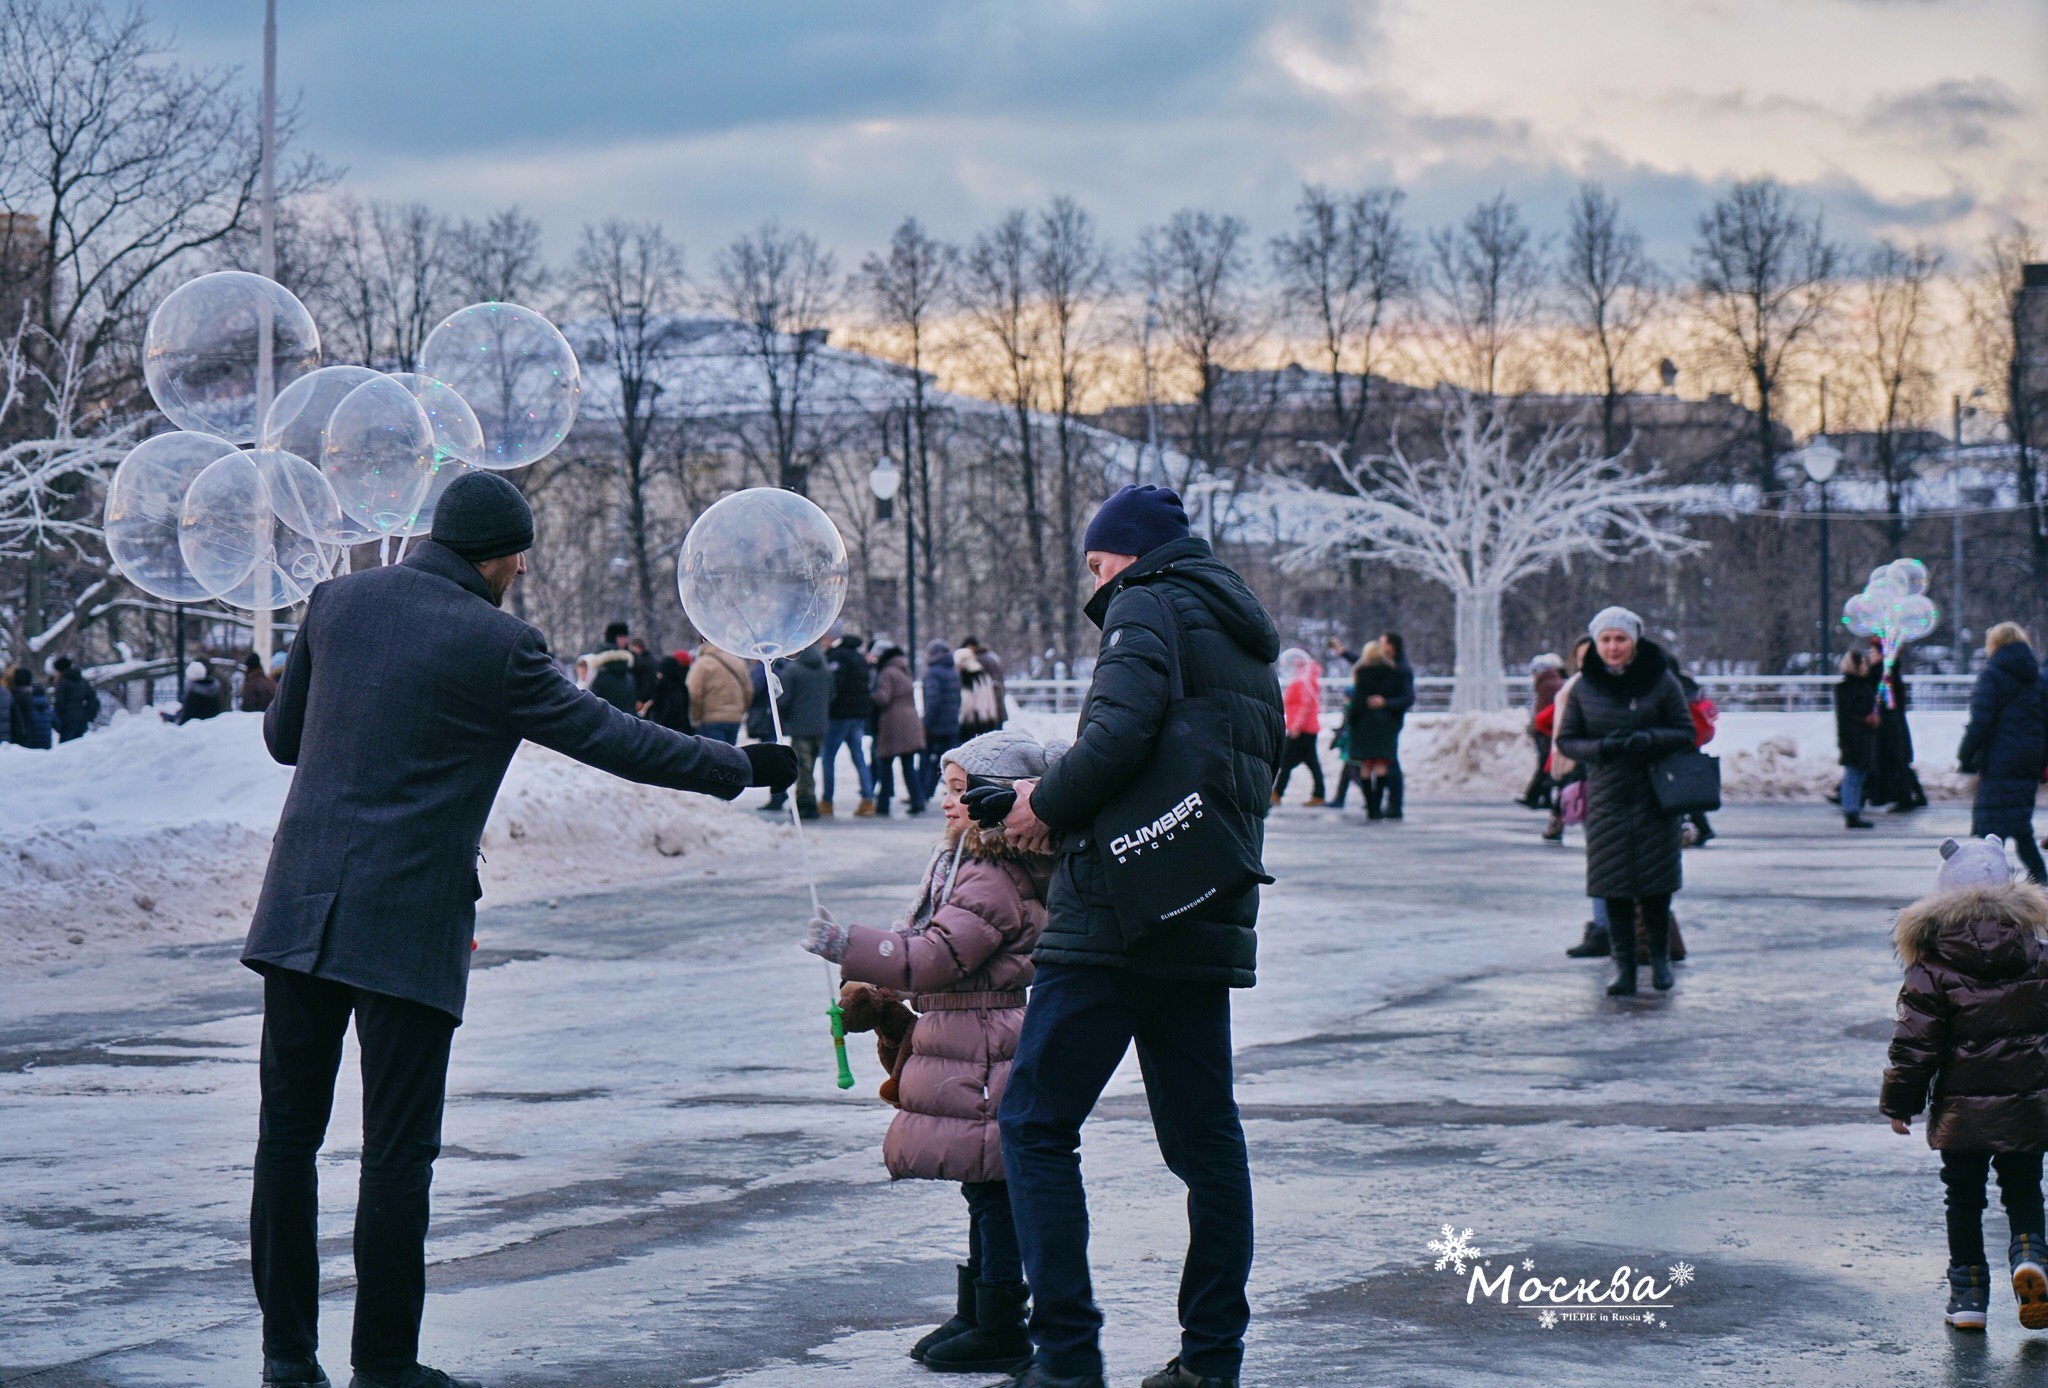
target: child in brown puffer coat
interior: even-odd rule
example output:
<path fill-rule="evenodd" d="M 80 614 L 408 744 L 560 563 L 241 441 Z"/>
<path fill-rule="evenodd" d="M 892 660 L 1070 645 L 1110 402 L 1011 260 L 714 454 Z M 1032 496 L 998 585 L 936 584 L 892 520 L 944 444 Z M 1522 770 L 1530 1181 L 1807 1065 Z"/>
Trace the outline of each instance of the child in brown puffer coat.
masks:
<path fill-rule="evenodd" d="M 892 1178 L 958 1180 L 970 1209 L 969 1258 L 959 1270 L 956 1316 L 918 1341 L 911 1356 L 936 1371 L 991 1372 L 1021 1367 L 1032 1353 L 1023 1322 L 1027 1295 L 1005 1179 L 996 1116 L 1018 1040 L 1033 967 L 1030 956 L 1046 921 L 1044 898 L 1052 861 L 1005 841 L 1000 829 L 980 829 L 969 818 L 961 797 L 972 787 L 1043 777 L 1065 745 L 1045 745 L 1020 730 L 1001 728 L 946 751 L 941 762 L 945 830 L 908 917 L 893 929 L 839 924 L 826 915 L 812 921 L 804 948 L 841 964 L 846 1029 L 874 1029 L 889 1078 L 881 1092 L 899 1110 L 886 1135 L 882 1155 Z"/>
<path fill-rule="evenodd" d="M 1964 1330 L 1983 1330 L 1989 1301 L 1989 1274 L 1982 1227 L 1988 1174 L 1995 1168 L 2011 1234 L 2008 1262 L 2021 1325 L 2029 1329 L 2048 1328 L 2048 1241 L 2044 1241 L 2042 1153 L 2048 1146 L 2048 910 L 2048 896 L 2038 884 L 2012 881 L 2001 839 L 1944 841 L 1937 891 L 1899 913 L 1893 938 L 1905 971 L 1879 1107 L 1903 1136 L 1924 1106 L 1928 1108 L 1927 1143 L 1941 1153 L 1950 1256 L 1947 1324 Z"/>

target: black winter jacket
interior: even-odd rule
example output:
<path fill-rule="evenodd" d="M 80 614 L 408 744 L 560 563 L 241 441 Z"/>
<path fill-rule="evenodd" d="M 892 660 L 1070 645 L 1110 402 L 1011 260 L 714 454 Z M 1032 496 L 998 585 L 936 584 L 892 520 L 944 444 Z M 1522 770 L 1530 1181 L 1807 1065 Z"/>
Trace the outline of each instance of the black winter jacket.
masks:
<path fill-rule="evenodd" d="M 52 698 L 56 732 L 61 741 L 74 740 L 86 732 L 99 709 L 99 696 L 76 668 L 63 672 L 55 683 Z"/>
<path fill-rule="evenodd" d="M 1673 894 L 1682 887 L 1681 820 L 1664 812 L 1655 800 L 1647 768 L 1658 758 L 1694 746 L 1694 730 L 1684 693 L 1662 649 L 1643 639 L 1629 665 L 1616 675 L 1591 654 L 1568 699 L 1556 743 L 1565 756 L 1587 766 L 1587 896 L 1605 898 L 1637 898 Z M 1639 732 L 1645 745 L 1631 751 L 1626 745 Z"/>
<path fill-rule="evenodd" d="M 1037 961 L 1119 967 L 1152 977 L 1253 986 L 1256 975 L 1257 889 L 1221 900 L 1134 948 L 1126 944 L 1110 900 L 1092 824 L 1098 812 L 1149 758 L 1169 702 L 1165 609 L 1176 620 L 1187 696 L 1225 698 L 1231 705 L 1236 804 L 1244 839 L 1258 847 L 1285 736 L 1279 691 L 1270 668 L 1279 651 L 1278 634 L 1268 614 L 1238 575 L 1215 558 L 1206 542 L 1191 538 L 1156 547 L 1095 594 L 1085 612 L 1104 632 L 1076 742 L 1036 789 L 1032 804 L 1040 819 L 1064 837 L 1047 896 L 1049 920 L 1033 956 Z"/>
<path fill-rule="evenodd" d="M 1879 677 L 1874 673 L 1860 676 L 1845 675 L 1834 688 L 1834 705 L 1840 765 L 1846 768 L 1859 768 L 1867 772 L 1875 771 L 1877 759 L 1877 729 L 1865 721 L 1877 708 Z"/>
<path fill-rule="evenodd" d="M 1398 756 L 1398 744 L 1405 708 L 1413 702 L 1412 671 L 1405 676 L 1397 665 L 1360 665 L 1354 673 L 1349 716 L 1349 759 L 1353 761 L 1394 761 Z M 1369 701 L 1375 694 L 1386 701 L 1380 709 L 1370 708 Z"/>
<path fill-rule="evenodd" d="M 785 735 L 789 738 L 810 738 L 822 741 L 827 732 L 833 677 L 821 650 L 812 646 L 793 658 L 778 663 L 777 675 L 782 687 L 780 707 Z"/>
<path fill-rule="evenodd" d="M 874 713 L 873 696 L 874 668 L 863 651 L 858 637 L 842 637 L 827 653 L 826 658 L 834 677 L 830 709 L 830 719 L 869 719 Z"/>
<path fill-rule="evenodd" d="M 175 719 L 177 725 L 213 718 L 225 711 L 227 704 L 226 692 L 220 681 L 210 674 L 202 679 L 188 682 L 183 699 Z"/>
<path fill-rule="evenodd" d="M 14 686 L 11 691 L 9 739 L 16 744 L 31 748 L 47 749 L 52 746 L 53 713 L 46 691 L 32 684 L 28 686 Z"/>
<path fill-rule="evenodd" d="M 1972 836 L 1996 834 L 2013 839 L 2031 833 L 2031 821 L 2044 763 L 2048 761 L 2048 693 L 2031 649 L 2021 641 L 1998 648 L 1977 678 L 1970 701 L 1968 721 L 1958 754 L 1959 769 L 1979 777 L 1973 803 Z"/>

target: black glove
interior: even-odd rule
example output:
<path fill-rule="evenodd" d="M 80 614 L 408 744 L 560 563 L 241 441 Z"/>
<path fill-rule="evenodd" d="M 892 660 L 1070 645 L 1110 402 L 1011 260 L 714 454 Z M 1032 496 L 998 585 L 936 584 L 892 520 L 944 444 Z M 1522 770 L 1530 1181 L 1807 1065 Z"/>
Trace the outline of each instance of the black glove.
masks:
<path fill-rule="evenodd" d="M 1624 754 L 1626 745 L 1626 736 L 1618 731 L 1604 736 L 1599 743 L 1601 759 L 1605 761 L 1619 760 Z"/>
<path fill-rule="evenodd" d="M 776 743 L 752 743 L 741 749 L 749 760 L 751 771 L 751 785 L 768 789 L 773 793 L 781 793 L 795 782 L 798 772 L 798 759 L 794 750 L 787 745 Z"/>
<path fill-rule="evenodd" d="M 1654 746 L 1654 739 L 1651 733 L 1646 730 L 1638 730 L 1629 734 L 1626 740 L 1625 749 L 1629 755 L 1640 758 L 1647 756 Z"/>
<path fill-rule="evenodd" d="M 1004 821 L 1015 806 L 1017 796 L 1013 787 L 989 785 L 970 788 L 962 795 L 962 800 L 972 820 L 982 828 L 994 828 Z"/>

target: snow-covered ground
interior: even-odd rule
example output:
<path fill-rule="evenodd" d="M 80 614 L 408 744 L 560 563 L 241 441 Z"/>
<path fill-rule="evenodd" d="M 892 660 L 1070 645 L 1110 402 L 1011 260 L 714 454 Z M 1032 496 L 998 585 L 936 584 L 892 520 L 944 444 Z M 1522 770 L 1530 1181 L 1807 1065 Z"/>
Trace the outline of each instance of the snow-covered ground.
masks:
<path fill-rule="evenodd" d="M 111 944 L 126 948 L 216 939 L 241 932 L 251 912 L 292 771 L 273 762 L 262 745 L 260 717 L 235 713 L 177 728 L 149 714 L 118 717 L 107 729 L 45 752 L 0 743 L 0 901 L 0 964 L 60 956 Z M 716 852 L 772 849 L 786 833 L 761 818 L 698 796 L 630 784 L 528 743 L 514 759 L 483 838 L 486 899 L 495 904 L 673 873 L 679 860 Z"/>

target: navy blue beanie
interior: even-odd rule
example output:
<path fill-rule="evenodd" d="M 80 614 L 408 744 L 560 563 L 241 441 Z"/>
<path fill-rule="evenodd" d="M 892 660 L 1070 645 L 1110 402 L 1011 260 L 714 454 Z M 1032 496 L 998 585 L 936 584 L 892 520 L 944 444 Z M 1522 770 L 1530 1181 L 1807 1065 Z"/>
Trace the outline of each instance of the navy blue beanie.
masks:
<path fill-rule="evenodd" d="M 1172 489 L 1149 485 L 1125 485 L 1104 502 L 1085 531 L 1083 550 L 1141 557 L 1158 546 L 1189 537 L 1189 520 L 1177 494 Z"/>

